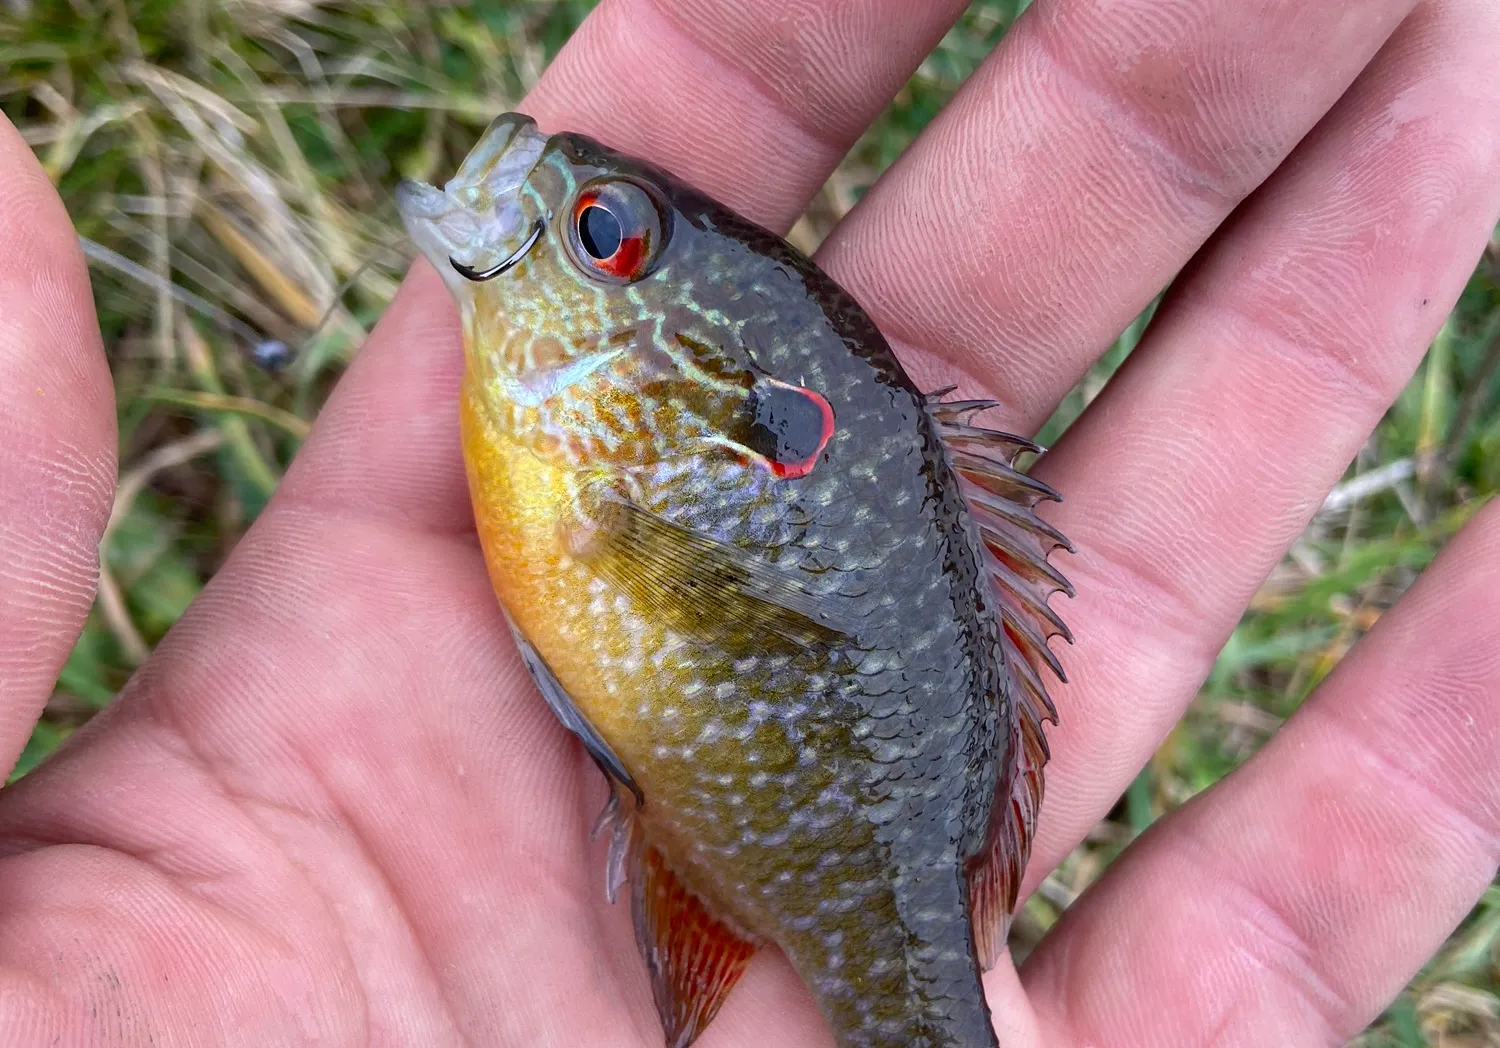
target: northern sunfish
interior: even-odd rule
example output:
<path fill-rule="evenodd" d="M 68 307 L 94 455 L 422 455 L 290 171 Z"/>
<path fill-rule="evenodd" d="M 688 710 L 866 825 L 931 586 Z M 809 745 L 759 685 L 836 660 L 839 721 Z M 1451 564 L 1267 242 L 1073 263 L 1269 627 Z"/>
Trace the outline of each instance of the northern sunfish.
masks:
<path fill-rule="evenodd" d="M 1057 493 L 1014 467 L 1032 442 L 973 424 L 991 401 L 951 401 L 915 387 L 867 313 L 790 244 L 656 168 L 576 134 L 544 134 L 523 114 L 497 118 L 444 189 L 405 181 L 397 200 L 413 239 L 446 281 L 460 310 L 468 359 L 460 406 L 463 444 L 479 536 L 494 588 L 541 694 L 601 767 L 613 790 L 602 824 L 612 835 L 606 885 L 611 900 L 625 881 L 669 1048 L 686 1048 L 707 1025 L 759 946 L 775 944 L 808 984 L 841 1048 L 996 1048 L 979 976 L 1002 952 L 1043 791 L 1044 721 L 1057 719 L 1040 674 L 1063 674 L 1047 642 L 1069 632 L 1046 601 L 1069 585 L 1047 556 L 1069 542 L 1034 511 Z"/>

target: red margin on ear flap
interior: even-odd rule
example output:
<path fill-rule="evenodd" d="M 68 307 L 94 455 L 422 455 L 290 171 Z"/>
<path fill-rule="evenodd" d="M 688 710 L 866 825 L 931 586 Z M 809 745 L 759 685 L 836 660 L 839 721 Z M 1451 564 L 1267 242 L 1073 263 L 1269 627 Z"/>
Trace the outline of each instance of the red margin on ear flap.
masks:
<path fill-rule="evenodd" d="M 760 946 L 716 917 L 702 899 L 679 879 L 656 848 L 639 842 L 631 859 L 632 908 L 638 943 L 651 973 L 654 995 L 666 1037 L 666 1048 L 688 1048 L 715 1015 L 731 990 Z"/>
<path fill-rule="evenodd" d="M 812 471 L 833 435 L 835 428 L 835 414 L 829 401 L 819 393 L 807 387 L 799 386 L 772 378 L 766 378 L 769 384 L 797 393 L 814 405 L 818 412 L 820 429 L 817 446 L 811 453 L 796 461 L 782 462 L 773 458 L 766 460 L 775 475 L 784 479 L 795 479 L 806 475 Z"/>

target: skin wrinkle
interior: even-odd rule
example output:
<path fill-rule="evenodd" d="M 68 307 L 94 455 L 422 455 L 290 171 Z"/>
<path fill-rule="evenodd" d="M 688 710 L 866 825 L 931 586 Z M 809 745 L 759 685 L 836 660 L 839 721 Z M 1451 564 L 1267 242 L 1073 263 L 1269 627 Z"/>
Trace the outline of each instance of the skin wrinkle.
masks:
<path fill-rule="evenodd" d="M 1409 912 L 1390 912 L 1380 900 L 1399 898 L 1422 913 L 1432 907 L 1413 887 L 1433 882 L 1435 866 L 1464 871 L 1462 888 L 1446 892 L 1439 902 L 1445 922 L 1459 919 L 1488 881 L 1495 851 L 1493 833 L 1475 833 L 1460 819 L 1432 833 L 1426 805 L 1404 803 L 1401 789 L 1393 793 L 1384 762 L 1351 761 L 1341 748 L 1350 743 L 1344 722 L 1366 723 L 1371 679 L 1414 708 L 1430 701 L 1404 679 L 1430 681 L 1426 663 L 1451 664 L 1444 647 L 1465 653 L 1477 647 L 1494 649 L 1493 593 L 1486 578 L 1468 570 L 1500 541 L 1499 504 L 1483 511 L 1385 618 L 1266 749 L 1245 767 L 1148 833 L 1141 851 L 1134 852 L 1064 919 L 1067 928 L 1044 946 L 1026 972 L 1031 990 L 1064 1002 L 1073 983 L 1081 994 L 1090 973 L 1065 964 L 1074 951 L 1101 958 L 1128 945 L 1121 935 L 1160 935 L 1158 908 L 1171 912 L 1183 895 L 1168 886 L 1185 879 L 1176 872 L 1183 861 L 1197 864 L 1202 884 L 1234 883 L 1269 905 L 1316 957 L 1321 981 L 1334 989 L 1345 1010 L 1327 1013 L 1331 1035 L 1317 1043 L 1338 1044 L 1376 1013 L 1405 976 L 1384 963 L 1362 967 L 1371 956 L 1363 944 L 1379 940 L 1383 953 L 1406 957 L 1411 967 L 1435 945 L 1441 929 Z M 1306 796 L 1310 779 L 1326 787 L 1322 802 L 1301 810 L 1315 817 L 1240 834 L 1247 813 L 1266 809 L 1266 799 L 1290 790 Z M 1386 745 L 1404 753 L 1411 739 L 1395 722 L 1383 727 Z M 1488 666 L 1467 684 L 1475 696 L 1493 694 Z M 1054 1009 L 1056 1014 L 1087 1018 L 1088 1008 Z M 1115 996 L 1135 1001 L 1129 982 L 1112 990 Z M 1063 1043 L 1087 1042 L 1092 1030 L 1084 1027 Z M 1218 913 L 1204 913 L 1203 925 L 1223 926 Z M 1491 747 L 1500 747 L 1500 730 L 1487 731 Z M 1427 723 L 1428 734 L 1441 738 L 1443 726 Z M 1116 1025 L 1118 1016 L 1095 1010 L 1100 1019 Z M 1449 781 L 1463 786 L 1463 772 L 1453 771 Z M 1143 1015 L 1150 1011 L 1150 997 L 1138 1002 Z M 1107 913 L 1124 917 L 1112 927 Z M 1487 845 L 1488 856 L 1469 856 Z"/>
<path fill-rule="evenodd" d="M 1120 87 L 1112 106 L 1125 106 L 1168 153 L 1181 156 L 1188 171 L 1207 172 L 1206 186 L 1234 203 L 1251 191 L 1295 143 L 1276 128 L 1277 114 L 1288 98 L 1306 94 L 1309 81 L 1327 74 L 1319 65 L 1301 60 L 1312 52 L 1339 54 L 1346 45 L 1366 49 L 1369 41 L 1386 39 L 1415 4 L 1370 3 L 1317 10 L 1293 2 L 1244 5 L 1231 11 L 1202 0 L 1136 0 L 1124 3 L 1112 1 L 1039 7 L 1039 35 L 1060 64 L 1096 92 L 1107 93 L 1107 86 L 1093 82 L 1101 72 L 1111 73 Z M 1284 27 L 1285 39 L 1275 55 L 1244 46 L 1260 25 L 1302 18 L 1317 21 Z"/>
<path fill-rule="evenodd" d="M 0 531 L 0 635 L 19 653 L 0 656 L 6 672 L 0 682 L 0 771 L 8 771 L 18 754 L 91 604 L 97 573 L 97 545 L 109 510 L 114 470 L 114 413 L 106 407 L 110 387 L 92 315 L 81 251 L 69 235 L 65 212 L 30 151 L 9 124 L 0 119 L 0 161 L 8 170 L 0 190 L 0 238 L 9 248 L 0 266 L 0 329 L 0 389 L 13 391 L 13 401 L 0 423 L 10 455 L 0 466 L 0 501 L 7 519 Z M 36 625 L 57 627 L 37 636 Z"/>
<path fill-rule="evenodd" d="M 756 8 L 733 0 L 681 0 L 669 4 L 654 0 L 662 12 L 699 38 L 707 49 L 721 51 L 720 57 L 742 68 L 782 101 L 780 109 L 791 112 L 843 152 L 900 85 L 896 69 L 914 67 L 938 42 L 966 5 L 960 0 L 944 0 L 916 5 L 900 0 L 862 0 L 820 5 L 794 0 L 767 0 Z M 862 63 L 858 57 L 866 52 L 882 56 L 879 62 Z"/>
<path fill-rule="evenodd" d="M 1060 139 L 1088 133 L 1098 126 L 1077 120 L 1036 66 L 1035 44 L 1014 32 L 918 141 L 921 148 L 876 185 L 819 252 L 818 259 L 868 304 L 882 327 L 903 346 L 917 348 L 906 357 L 920 385 L 948 385 L 953 367 L 973 363 L 967 373 L 982 377 L 975 393 L 1027 408 L 1006 416 L 1006 425 L 1027 433 L 1040 419 L 1025 369 L 1000 381 L 1002 356 L 1069 341 L 1054 329 L 1063 304 L 1048 302 L 1054 286 L 1106 284 L 1103 255 L 1087 251 L 1063 254 L 1061 246 L 1075 229 L 1108 228 L 1116 200 L 1131 199 L 1128 180 L 1113 163 L 1096 171 L 1102 184 L 1081 197 L 1048 196 L 1030 183 L 1037 150 L 1025 143 L 1011 146 L 1021 154 L 1011 163 L 990 143 L 998 126 L 1001 143 L 1019 139 L 1034 123 L 1061 122 Z M 1021 223 L 1007 227 L 1005 219 L 1019 197 L 1036 195 Z M 934 266 L 924 255 L 936 244 L 945 245 L 944 265 Z M 975 237 L 974 229 L 1005 228 L 1003 236 Z M 1034 309 L 1007 309 L 1008 302 L 1037 303 Z M 1124 300 L 1103 289 L 1100 304 L 1115 298 L 1124 310 Z M 929 156 L 949 157 L 944 163 L 922 167 Z M 995 184 L 996 167 L 1005 167 L 1004 182 Z M 1153 211 L 1158 204 L 1153 184 L 1148 186 Z M 962 216 L 963 230 L 950 228 L 955 216 Z M 905 194 L 908 185 L 920 185 L 920 194 Z M 1033 235 L 1046 238 L 1040 246 L 1031 245 Z M 872 250 L 870 240 L 892 245 Z M 891 283 L 903 293 L 892 301 Z"/>
<path fill-rule="evenodd" d="M 1298 998 L 1305 1002 L 1321 1022 L 1325 1036 L 1319 1041 L 1336 1044 L 1340 1020 L 1358 1010 L 1347 990 L 1335 986 L 1319 964 L 1321 931 L 1302 927 L 1302 917 L 1234 873 L 1213 852 L 1199 848 L 1186 851 L 1202 873 L 1199 883 L 1212 884 L 1228 903 L 1219 926 L 1226 939 L 1232 937 L 1227 928 L 1247 927 L 1246 944 L 1238 945 L 1239 956 L 1246 958 L 1261 972 L 1272 973 Z M 1205 1038 L 1204 1045 L 1217 1043 Z"/>
<path fill-rule="evenodd" d="M 1500 865 L 1500 830 L 1494 825 L 1485 825 L 1478 814 L 1472 814 L 1437 788 L 1423 782 L 1391 756 L 1382 753 L 1378 747 L 1364 740 L 1338 717 L 1341 707 L 1332 707 L 1327 715 L 1334 723 L 1334 733 L 1361 757 L 1375 767 L 1382 775 L 1373 777 L 1372 789 L 1405 791 L 1424 803 L 1410 806 L 1415 810 L 1421 810 L 1425 819 L 1435 824 L 1447 822 L 1452 825 L 1454 839 L 1473 844 L 1476 851 L 1483 853 L 1482 860 L 1492 866 Z"/>
<path fill-rule="evenodd" d="M 1197 155 L 1162 129 L 1153 126 L 1146 113 L 1148 103 L 1142 94 L 1099 85 L 1068 58 L 1066 49 L 1047 32 L 1040 30 L 1033 35 L 1037 52 L 1072 90 L 1067 92 L 1069 100 L 1086 100 L 1086 107 L 1096 118 L 1128 130 L 1130 144 L 1149 160 L 1151 169 L 1160 175 L 1166 175 L 1174 185 L 1216 211 L 1226 213 L 1254 187 L 1254 183 L 1234 172 L 1220 169 L 1205 155 Z"/>
<path fill-rule="evenodd" d="M 561 54 L 521 106 L 545 128 L 553 124 L 606 139 L 633 153 L 650 156 L 671 170 L 759 221 L 788 228 L 801 210 L 801 200 L 811 196 L 836 158 L 820 153 L 812 139 L 780 135 L 773 153 L 756 133 L 765 121 L 745 114 L 740 123 L 706 119 L 709 111 L 732 112 L 744 103 L 743 92 L 729 92 L 714 74 L 714 66 L 688 60 L 665 65 L 637 22 L 625 19 L 623 4 L 605 4 L 594 19 L 597 32 L 612 32 L 610 44 L 636 50 L 642 57 L 630 56 L 618 80 L 611 82 L 607 98 L 601 99 L 590 51 L 602 45 L 589 36 Z M 618 109 L 616 98 L 642 93 L 642 86 L 630 83 L 642 68 L 668 83 L 651 83 L 661 99 L 681 98 L 688 89 L 698 96 L 702 106 L 684 113 L 676 107 L 647 121 L 644 108 L 635 113 Z M 737 153 L 762 157 L 766 175 L 748 182 L 743 177 L 743 160 L 731 159 Z M 798 202 L 792 207 L 784 196 L 793 197 Z"/>
<path fill-rule="evenodd" d="M 1330 1001 L 1342 1001 L 1341 994 L 1323 980 L 1311 959 L 1318 953 L 1311 939 L 1295 928 L 1282 909 L 1192 847 L 1173 851 L 1173 869 L 1158 871 L 1151 887 L 1174 886 L 1162 895 L 1177 899 L 1197 886 L 1213 885 L 1216 903 L 1222 886 L 1225 913 L 1216 905 L 1211 914 L 1189 910 L 1148 928 L 1132 921 L 1120 930 L 1133 941 L 1171 932 L 1174 938 L 1210 935 L 1221 947 L 1221 955 L 1177 973 L 1175 962 L 1169 975 L 1180 975 L 1187 984 L 1173 983 L 1178 993 L 1187 992 L 1191 1005 L 1174 1018 L 1165 1042 L 1152 1023 L 1112 1011 L 1100 1012 L 1097 1004 L 1098 958 L 1114 961 L 1133 951 L 1125 942 L 1100 945 L 1089 935 L 1073 935 L 1046 952 L 1046 974 L 1040 978 L 1032 964 L 1022 973 L 1029 991 L 1045 1000 L 1044 1026 L 1052 1031 L 1045 1044 L 1132 1047 L 1144 1043 L 1166 1043 L 1183 1048 L 1262 1042 L 1224 1037 L 1241 1021 L 1288 1010 L 1279 995 L 1268 993 L 1262 981 L 1269 975 L 1307 1006 L 1331 1035 Z M 1075 967 L 1069 962 L 1077 949 L 1094 955 L 1096 961 Z M 1144 1012 L 1166 995 L 1160 987 L 1139 1004 Z M 1108 894 L 1119 878 L 1109 873 L 1101 883 L 1101 895 Z M 1066 930 L 1076 930 L 1078 918 L 1067 919 Z M 1330 1035 L 1316 1043 L 1343 1043 Z M 1129 907 L 1125 900 L 1115 900 L 1121 911 Z M 1149 848 L 1155 829 L 1143 838 Z"/>
<path fill-rule="evenodd" d="M 1028 186 L 1032 161 L 1020 142 L 1030 126 L 1043 122 L 1055 126 L 1049 149 L 1070 152 L 1075 170 L 1090 169 L 1093 155 L 1116 143 L 1101 137 L 1114 131 L 1096 123 L 1071 124 L 1073 114 L 1035 85 L 1043 83 L 1023 58 L 1038 48 L 1032 17 L 1046 10 L 1040 6 L 1024 16 L 989 60 L 922 137 L 926 156 L 941 155 L 961 163 L 983 143 L 993 143 L 980 171 L 953 186 L 942 168 L 921 166 L 921 149 L 899 162 L 834 234 L 819 259 L 874 311 L 883 330 L 943 362 L 962 356 L 984 361 L 992 376 L 983 387 L 1007 386 L 1011 399 L 1031 406 L 1027 413 L 1009 421 L 1025 433 L 1040 424 L 1099 348 L 1145 305 L 1181 262 L 1180 253 L 1194 249 L 1221 216 L 1142 213 L 1139 198 L 1156 192 L 1155 172 L 1148 167 L 1136 185 L 1108 194 L 1136 207 L 1125 219 L 1082 225 L 1073 241 L 1073 271 L 1053 274 L 1046 269 L 1059 252 L 1057 236 L 1038 247 L 1028 243 L 1056 188 L 1054 172 L 1024 208 L 1006 198 Z M 1024 264 L 988 266 L 962 255 L 963 245 L 977 238 L 966 232 L 976 208 L 960 206 L 950 213 L 963 219 L 966 230 L 921 228 L 925 203 L 975 185 L 985 187 L 1019 221 L 990 240 L 1022 253 Z M 1356 73 L 1355 56 L 1375 50 L 1372 41 L 1354 41 L 1333 70 L 1322 70 L 1295 120 L 1284 120 L 1279 150 L 1261 149 L 1258 171 L 1242 185 L 1245 190 L 1263 178 L 1310 124 L 1316 99 Z M 1071 229 L 1078 206 L 1100 198 L 1100 178 L 1062 197 L 1068 204 L 1065 221 L 1042 224 L 1041 229 Z M 958 253 L 937 267 L 923 257 L 890 263 L 891 248 L 876 249 L 882 240 L 924 255 L 933 244 Z M 1017 96 L 999 121 L 982 118 L 987 93 L 1000 89 Z M 1074 289 L 1064 302 L 1028 292 L 1026 282 L 1039 270 L 1049 286 Z M 1371 35 L 1383 36 L 1410 4 L 1384 4 Z M 1087 302 L 1091 320 L 1115 318 L 1084 332 L 1069 314 L 1071 302 Z M 916 375 L 946 376 L 945 367 L 917 361 Z M 1112 153 L 1099 178 L 1116 177 L 1118 160 Z M 1141 258 L 1155 243 L 1172 248 L 1160 258 Z M 1043 346 L 1058 347 L 1044 363 L 1030 361 Z M 993 273 L 1007 273 L 1008 285 L 993 287 Z M 1079 246 L 1108 235 L 1098 249 Z M 1132 235 L 1134 227 L 1150 228 L 1150 237 Z M 895 222 L 907 223 L 910 234 L 889 228 Z M 934 272 L 943 283 L 933 288 L 927 274 Z M 994 71 L 1007 67 L 1007 79 Z M 1129 266 L 1124 276 L 1111 272 Z"/>
<path fill-rule="evenodd" d="M 1330 247 L 1325 236 L 1298 238 L 1279 262 L 1274 283 L 1255 271 L 1231 289 L 1217 272 L 1207 280 L 1222 290 L 1213 298 L 1217 308 L 1250 325 L 1268 339 L 1263 344 L 1304 368 L 1316 362 L 1315 377 L 1328 386 L 1331 404 L 1389 402 L 1398 394 L 1415 363 L 1396 371 L 1387 362 L 1420 337 L 1411 328 L 1429 328 L 1442 318 L 1424 305 L 1434 297 L 1431 286 L 1400 297 L 1409 305 L 1384 324 L 1332 310 L 1294 311 L 1278 306 L 1295 298 L 1299 289 L 1311 284 L 1330 290 L 1332 298 L 1343 288 L 1355 289 L 1368 281 L 1363 272 L 1346 279 L 1335 279 L 1317 262 L 1340 248 L 1342 256 L 1368 262 L 1380 257 L 1377 245 L 1360 243 L 1356 234 L 1352 242 Z M 1387 232 L 1382 238 L 1386 243 L 1432 245 L 1428 232 L 1440 216 L 1418 216 L 1406 211 L 1399 215 L 1400 231 Z M 1350 216 L 1378 215 L 1381 209 L 1360 198 L 1344 199 L 1338 214 L 1346 231 Z M 1448 214 L 1473 210 L 1473 200 L 1458 200 L 1444 209 Z M 1476 169 L 1466 183 L 1472 186 L 1485 185 L 1484 174 Z M 1431 269 L 1414 259 L 1409 271 L 1427 273 Z M 1422 167 L 1432 162 L 1435 151 L 1422 151 Z M 1380 223 L 1389 229 L 1391 217 Z"/>
<path fill-rule="evenodd" d="M 209 947 L 237 941 L 222 928 L 222 922 L 204 920 L 201 906 L 179 907 L 184 893 L 166 875 L 145 862 L 112 849 L 67 844 L 45 856 L 35 853 L 6 861 L 3 868 L 11 887 L 8 897 L 14 909 L 0 918 L 10 934 L 40 920 L 54 926 L 89 928 L 99 939 L 90 942 L 76 934 L 61 934 L 51 951 L 53 979 L 63 970 L 83 972 L 91 1010 L 108 1001 L 116 1012 L 139 1012 L 143 1025 L 152 1021 L 129 989 L 152 984 L 170 963 L 175 985 L 194 984 L 216 967 L 215 975 L 246 982 L 244 968 L 226 968 L 210 949 L 193 950 L 190 945 Z M 43 876 L 43 862 L 54 864 L 57 857 L 69 858 L 72 864 L 62 876 Z M 89 973 L 115 973 L 102 984 L 107 993 L 100 997 L 100 982 Z M 124 957 L 109 953 L 112 939 L 130 953 Z M 276 966 L 278 954 L 267 950 L 262 956 Z M 173 1029 L 177 1025 L 168 1020 L 157 1029 Z"/>
<path fill-rule="evenodd" d="M 1311 383 L 1315 383 L 1326 396 L 1319 399 L 1331 414 L 1340 413 L 1352 423 L 1362 416 L 1366 405 L 1391 403 L 1409 378 L 1409 371 L 1394 371 L 1379 353 L 1338 351 L 1346 340 L 1335 337 L 1298 339 L 1267 321 L 1276 313 L 1232 295 L 1216 300 L 1214 308 L 1223 317 L 1217 327 L 1234 332 L 1235 340 L 1254 347 Z M 1308 506 L 1309 516 L 1317 506 Z"/>
<path fill-rule="evenodd" d="M 142 822 L 138 816 L 152 813 L 149 808 L 137 812 L 132 824 L 135 837 L 97 825 L 84 825 L 74 820 L 70 835 L 45 832 L 53 826 L 56 813 L 43 810 L 40 818 L 7 819 L 1 836 L 8 848 L 19 842 L 96 848 L 105 853 L 115 853 L 149 866 L 175 884 L 186 878 L 201 880 L 209 871 L 191 863 L 184 863 L 179 840 L 147 845 L 143 839 L 151 820 Z M 242 844 L 233 866 L 223 866 L 223 858 L 215 853 L 216 879 L 245 873 L 268 851 L 277 851 L 276 841 L 257 822 L 209 761 L 204 760 L 181 728 L 163 715 L 161 703 L 145 707 L 145 721 L 122 729 L 139 735 L 168 759 L 177 758 L 181 771 L 214 788 L 216 800 L 226 802 L 241 817 L 240 826 L 257 825 L 263 834 L 249 849 Z M 251 928 L 249 915 L 232 906 L 216 892 L 193 890 L 186 894 Z M 122 706 L 113 706 L 75 736 L 77 743 L 70 741 L 63 759 L 71 757 L 74 749 L 106 728 Z M 271 934 L 268 927 L 264 934 L 286 953 L 291 954 L 296 943 Z M 132 758 L 138 767 L 142 764 L 141 742 L 132 742 Z M 27 789 L 44 788 L 47 777 L 40 772 L 35 783 L 27 779 Z M 201 803 L 204 795 L 198 789 L 181 791 L 195 795 L 198 809 L 208 811 Z M 164 762 L 151 762 L 154 768 L 164 768 Z M 46 774 L 58 774 L 50 765 Z M 140 731 L 146 725 L 155 730 Z"/>
<path fill-rule="evenodd" d="M 1214 606 L 1190 588 L 1175 582 L 1170 567 L 1163 569 L 1157 560 L 1141 558 L 1137 553 L 1100 544 L 1081 551 L 1068 560 L 1068 575 L 1079 592 L 1129 596 L 1128 604 L 1096 599 L 1090 603 L 1123 630 L 1133 631 L 1141 629 L 1140 611 L 1150 609 L 1152 631 L 1159 631 L 1159 646 L 1212 660 L 1223 643 L 1223 636 L 1207 633 L 1203 624 L 1226 618 L 1224 614 L 1214 614 Z M 1062 612 L 1070 605 L 1060 601 Z"/>
<path fill-rule="evenodd" d="M 779 118 L 783 127 L 789 127 L 807 138 L 812 147 L 809 152 L 841 157 L 854 139 L 836 118 L 821 122 L 815 116 L 789 104 L 785 95 L 742 59 L 742 53 L 711 35 L 702 35 L 697 30 L 697 22 L 676 10 L 671 0 L 637 0 L 637 6 L 649 10 L 656 23 L 716 68 L 728 70 Z"/>
<path fill-rule="evenodd" d="M 268 954 L 290 957 L 296 955 L 298 943 L 277 935 L 270 926 L 255 923 L 242 914 L 226 906 L 211 896 L 195 889 L 192 880 L 161 866 L 159 850 L 146 849 L 138 852 L 112 844 L 106 845 L 85 844 L 76 841 L 55 840 L 44 843 L 46 847 L 55 848 L 81 858 L 85 862 L 108 862 L 112 869 L 121 868 L 116 876 L 137 875 L 157 880 L 166 895 L 175 900 L 179 899 L 197 909 L 213 912 L 224 923 L 232 926 L 235 933 L 265 946 Z M 35 848 L 13 853 L 14 858 L 33 854 Z"/>
<path fill-rule="evenodd" d="M 378 886 L 391 900 L 399 900 L 401 895 L 385 868 L 377 859 L 378 851 L 371 846 L 359 823 L 338 800 L 333 789 L 320 770 L 318 762 L 314 759 L 306 764 L 309 776 L 319 787 L 329 806 L 330 813 L 341 818 L 355 852 L 364 859 Z M 393 907 L 400 930 L 415 948 L 418 965 L 450 1013 L 455 1010 L 448 983 L 443 980 L 422 936 L 403 906 Z M 347 937 L 347 924 L 340 916 L 332 900 L 314 883 L 313 890 L 323 896 L 333 922 L 345 930 L 344 945 L 351 952 L 350 965 L 352 970 L 358 970 L 352 956 L 353 944 Z M 361 987 L 366 1029 L 370 1028 L 373 1022 L 368 996 Z"/>
<path fill-rule="evenodd" d="M 310 555 L 317 557 L 319 549 L 332 548 L 326 540 L 321 539 L 315 534 L 308 534 L 308 529 L 299 527 L 293 529 L 304 536 L 306 549 Z M 327 755 L 322 753 L 307 752 L 301 763 L 309 767 L 321 767 L 327 760 Z M 533 720 L 555 734 L 559 731 L 556 725 L 545 720 L 547 716 L 545 709 L 539 709 L 537 716 Z M 485 598 L 486 618 L 493 618 L 492 603 L 488 593 L 485 589 L 482 594 Z M 316 578 L 319 572 L 309 572 L 304 569 L 295 573 L 301 578 Z M 538 881 L 528 890 L 529 894 L 536 895 L 535 889 L 547 878 L 539 876 Z M 392 532 L 393 538 L 400 534 L 399 529 L 383 527 L 377 530 Z M 450 980 L 444 984 L 451 1003 L 452 986 Z M 407 895 L 403 892 L 396 892 L 393 887 L 393 898 L 399 900 Z M 563 905 L 559 905 L 554 908 L 558 912 L 567 912 L 571 907 Z M 451 1011 L 461 1014 L 465 1009 L 454 1006 Z M 473 572 L 474 579 L 482 579 L 482 572 Z M 256 633 L 262 637 L 266 636 L 266 630 L 257 630 Z M 386 871 L 389 863 L 378 866 L 381 871 Z M 515 688 L 510 688 L 510 693 L 520 695 Z M 476 592 L 480 592 L 477 587 L 482 586 L 482 581 L 476 584 Z M 347 807 L 340 802 L 340 808 L 347 811 Z M 281 521 L 279 523 L 286 525 L 293 522 Z M 328 569 L 324 568 L 319 571 L 325 574 Z M 314 516 L 308 515 L 311 520 L 318 520 Z M 379 646 L 389 649 L 389 644 Z M 242 573 L 242 569 L 236 568 L 237 573 Z M 365 834 L 361 839 L 367 839 L 369 835 Z M 576 902 L 565 898 L 564 902 Z M 516 725 L 512 725 L 510 730 L 514 731 Z M 366 528 L 372 526 L 366 521 Z M 495 632 L 498 637 L 500 631 L 496 629 Z M 557 862 L 562 863 L 561 856 Z M 406 912 L 403 907 L 402 912 Z"/>
<path fill-rule="evenodd" d="M 425 967 L 430 990 L 452 1007 L 443 983 L 420 935 L 401 903 L 402 895 L 391 881 L 384 866 L 378 863 L 359 827 L 319 771 L 320 761 L 304 750 L 300 763 L 306 774 L 306 780 L 317 787 L 322 805 L 276 800 L 260 791 L 245 792 L 227 782 L 222 761 L 209 758 L 192 740 L 192 733 L 182 725 L 179 710 L 192 707 L 191 699 L 176 704 L 165 699 L 170 685 L 158 685 L 146 713 L 178 742 L 215 785 L 222 797 L 232 803 L 244 817 L 257 826 L 270 846 L 281 849 L 288 861 L 300 867 L 286 850 L 286 829 L 275 829 L 262 812 L 268 811 L 291 815 L 297 822 L 315 826 L 343 816 L 340 822 L 348 834 L 336 846 L 349 842 L 392 904 L 387 911 L 396 915 L 407 940 L 414 945 Z M 304 883 L 321 902 L 330 924 L 344 932 L 338 936 L 348 972 L 357 973 L 360 967 L 353 957 L 358 945 L 350 936 L 351 929 L 332 893 L 333 885 L 326 886 L 309 871 L 301 873 Z M 359 988 L 364 1034 L 354 1033 L 349 1043 L 365 1043 L 375 1020 L 369 996 L 359 979 L 351 978 L 350 983 Z M 287 740 L 294 744 L 299 740 L 294 736 Z"/>

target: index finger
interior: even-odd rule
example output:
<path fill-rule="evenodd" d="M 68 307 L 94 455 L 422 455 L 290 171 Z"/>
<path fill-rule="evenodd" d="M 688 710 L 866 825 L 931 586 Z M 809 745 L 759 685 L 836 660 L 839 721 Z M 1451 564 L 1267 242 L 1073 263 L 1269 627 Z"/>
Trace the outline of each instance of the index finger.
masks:
<path fill-rule="evenodd" d="M 646 158 L 756 221 L 779 231 L 788 229 L 843 156 L 968 5 L 960 0 L 857 0 L 843 3 L 815 0 L 604 0 L 554 61 L 522 106 L 548 130 L 588 133 L 620 151 Z"/>
<path fill-rule="evenodd" d="M 64 207 L 25 142 L 5 118 L 0 116 L 0 371 L 0 531 L 0 783 L 20 753 L 92 603 L 97 571 L 98 543 L 110 509 L 115 471 L 115 424 L 111 381 L 100 344 L 85 264 Z"/>

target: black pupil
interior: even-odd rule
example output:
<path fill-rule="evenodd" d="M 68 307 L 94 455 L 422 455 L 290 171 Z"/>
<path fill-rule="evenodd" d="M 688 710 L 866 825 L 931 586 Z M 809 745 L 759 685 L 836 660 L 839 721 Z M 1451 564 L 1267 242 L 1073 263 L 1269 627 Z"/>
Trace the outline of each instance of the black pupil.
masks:
<path fill-rule="evenodd" d="M 603 206 L 591 205 L 583 210 L 578 222 L 578 233 L 581 246 L 594 259 L 603 261 L 614 255 L 618 249 L 622 238 L 622 230 L 619 220 Z"/>
<path fill-rule="evenodd" d="M 774 462 L 789 466 L 804 463 L 822 448 L 824 419 L 820 404 L 800 390 L 772 384 L 764 384 L 752 391 L 750 398 L 751 427 L 748 447 Z"/>

